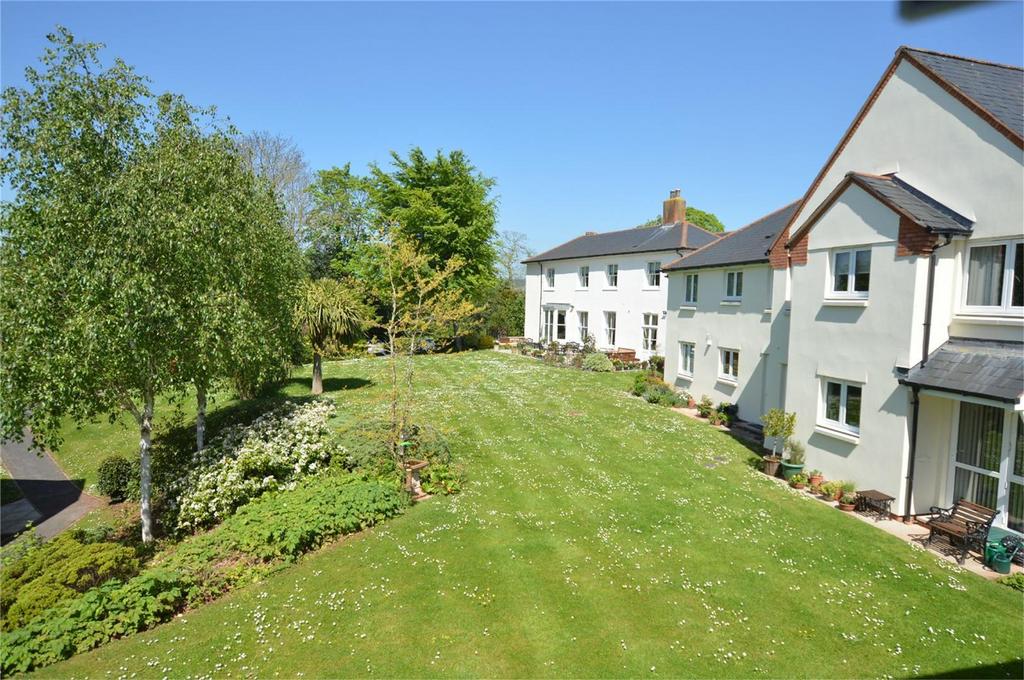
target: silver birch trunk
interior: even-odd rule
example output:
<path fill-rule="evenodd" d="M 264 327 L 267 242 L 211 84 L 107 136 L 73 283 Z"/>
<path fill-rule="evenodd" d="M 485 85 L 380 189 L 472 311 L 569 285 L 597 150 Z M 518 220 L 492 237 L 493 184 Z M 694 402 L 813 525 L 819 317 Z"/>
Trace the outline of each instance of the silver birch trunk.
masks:
<path fill-rule="evenodd" d="M 151 492 L 152 480 L 151 461 L 152 431 L 154 407 L 154 395 L 149 390 L 145 396 L 145 403 L 140 422 L 140 510 L 142 539 L 145 544 L 153 541 L 153 522 L 151 504 Z"/>

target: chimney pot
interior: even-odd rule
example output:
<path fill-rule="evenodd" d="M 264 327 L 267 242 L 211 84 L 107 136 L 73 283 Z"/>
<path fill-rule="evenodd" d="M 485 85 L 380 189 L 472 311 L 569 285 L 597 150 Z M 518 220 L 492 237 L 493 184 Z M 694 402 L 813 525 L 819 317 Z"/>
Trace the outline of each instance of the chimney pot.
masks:
<path fill-rule="evenodd" d="M 676 198 L 680 197 L 681 191 L 681 190 L 677 188 L 675 189 L 670 190 L 670 198 Z"/>

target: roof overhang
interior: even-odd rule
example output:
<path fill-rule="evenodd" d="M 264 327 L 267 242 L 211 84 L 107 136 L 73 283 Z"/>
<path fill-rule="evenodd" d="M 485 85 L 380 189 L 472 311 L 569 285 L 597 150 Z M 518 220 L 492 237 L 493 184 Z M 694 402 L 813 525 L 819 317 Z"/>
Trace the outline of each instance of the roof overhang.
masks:
<path fill-rule="evenodd" d="M 951 338 L 930 354 L 923 366 L 919 363 L 899 378 L 901 384 L 922 389 L 994 401 L 1018 407 L 1024 395 L 1024 343 L 991 341 L 965 338 Z"/>

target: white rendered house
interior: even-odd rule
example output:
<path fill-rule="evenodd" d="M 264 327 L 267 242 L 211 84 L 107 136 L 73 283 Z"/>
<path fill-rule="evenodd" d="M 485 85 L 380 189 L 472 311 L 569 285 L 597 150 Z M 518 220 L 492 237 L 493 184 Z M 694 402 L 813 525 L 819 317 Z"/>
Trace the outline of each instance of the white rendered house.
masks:
<path fill-rule="evenodd" d="M 583 343 L 587 335 L 592 335 L 598 348 L 605 349 L 633 349 L 640 359 L 663 353 L 667 288 L 661 267 L 686 253 L 716 240 L 719 236 L 685 221 L 686 203 L 675 189 L 663 205 L 663 225 L 601 233 L 590 232 L 526 260 L 526 307 L 525 336 L 542 341 Z"/>
<path fill-rule="evenodd" d="M 766 410 L 782 405 L 780 370 L 788 351 L 788 317 L 772 315 L 773 276 L 768 260 L 767 248 L 788 222 L 798 204 L 794 202 L 667 265 L 665 271 L 669 283 L 666 346 L 665 380 L 698 399 L 707 395 L 717 405 L 723 402 L 736 404 L 740 419 L 756 423 Z"/>
<path fill-rule="evenodd" d="M 797 413 L 797 438 L 807 443 L 807 463 L 834 479 L 848 479 L 896 497 L 892 509 L 897 514 L 925 513 L 931 505 L 948 506 L 963 498 L 1000 511 L 994 524 L 1019 532 L 1024 531 L 1024 275 L 1024 77 L 1022 69 L 902 47 L 770 250 L 774 271 L 772 315 L 789 315 L 788 355 L 782 378 L 786 409 Z"/>
<path fill-rule="evenodd" d="M 738 404 L 740 418 L 753 421 L 772 407 L 797 413 L 795 438 L 806 443 L 808 468 L 893 496 L 892 513 L 911 516 L 964 499 L 998 510 L 995 526 L 1024 534 L 1024 208 L 1024 69 L 902 47 L 802 199 L 666 266 L 669 288 L 665 378 L 690 394 Z"/>

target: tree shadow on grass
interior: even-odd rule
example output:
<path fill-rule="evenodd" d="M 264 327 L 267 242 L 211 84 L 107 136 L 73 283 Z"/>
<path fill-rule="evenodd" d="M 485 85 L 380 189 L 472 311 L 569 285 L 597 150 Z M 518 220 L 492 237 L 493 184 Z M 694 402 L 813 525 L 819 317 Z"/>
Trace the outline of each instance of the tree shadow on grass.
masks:
<path fill-rule="evenodd" d="M 1017 678 L 1024 677 L 1024 659 L 1018 659 L 1011 661 L 953 669 L 938 673 L 915 676 L 921 678 Z"/>
<path fill-rule="evenodd" d="M 323 379 L 323 386 L 325 394 L 333 392 L 357 389 L 374 385 L 372 381 L 360 378 L 349 378 L 327 377 Z M 311 390 L 312 377 L 291 377 L 278 387 L 278 394 L 286 386 L 296 385 L 300 386 L 306 390 Z"/>

